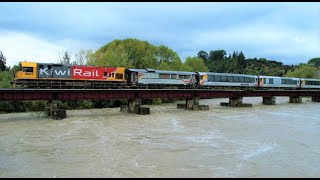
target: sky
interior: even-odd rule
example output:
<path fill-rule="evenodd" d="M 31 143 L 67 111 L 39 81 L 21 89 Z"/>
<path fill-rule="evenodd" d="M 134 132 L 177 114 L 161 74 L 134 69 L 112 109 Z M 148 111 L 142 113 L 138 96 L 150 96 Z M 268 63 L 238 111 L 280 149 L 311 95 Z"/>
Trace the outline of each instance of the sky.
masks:
<path fill-rule="evenodd" d="M 56 63 L 65 50 L 72 53 L 71 59 L 82 49 L 88 49 L 97 50 L 102 46 L 116 39 L 134 38 L 148 42 L 154 45 L 164 45 L 176 51 L 184 63 L 187 56 L 194 57 L 201 50 L 207 51 L 223 49 L 229 54 L 235 51 L 242 51 L 246 58 L 265 58 L 282 62 L 287 65 L 305 63 L 312 58 L 320 56 L 320 2 L 186 2 L 47 2 L 0 2 L 0 49 L 6 58 L 8 66 L 16 65 L 21 61 L 46 62 Z"/>

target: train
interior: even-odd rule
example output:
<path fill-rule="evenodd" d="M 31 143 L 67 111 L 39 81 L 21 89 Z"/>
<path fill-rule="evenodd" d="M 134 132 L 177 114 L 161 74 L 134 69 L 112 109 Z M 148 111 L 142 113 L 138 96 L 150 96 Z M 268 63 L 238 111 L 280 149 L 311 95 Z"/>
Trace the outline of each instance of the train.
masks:
<path fill-rule="evenodd" d="M 156 70 L 148 68 L 142 69 L 137 69 L 121 67 L 98 66 L 76 65 L 70 65 L 51 63 L 19 62 L 19 70 L 15 73 L 15 77 L 12 83 L 15 87 L 40 88 L 90 88 L 94 89 L 115 88 L 198 88 L 217 89 L 221 88 L 252 89 L 258 89 L 262 90 L 267 89 L 313 89 L 320 90 L 320 79 L 301 78 L 289 77 L 284 77 L 257 75 L 221 73 L 209 72 L 190 72 L 178 71 Z"/>

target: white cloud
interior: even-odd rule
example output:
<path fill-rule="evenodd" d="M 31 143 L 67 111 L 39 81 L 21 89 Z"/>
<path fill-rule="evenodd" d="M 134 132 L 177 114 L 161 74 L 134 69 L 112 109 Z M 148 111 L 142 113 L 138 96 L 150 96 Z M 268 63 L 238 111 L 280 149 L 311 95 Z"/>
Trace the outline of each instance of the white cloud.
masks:
<path fill-rule="evenodd" d="M 39 37 L 33 35 L 20 32 L 12 32 L 0 30 L 0 42 L 1 46 L 0 50 L 3 53 L 7 60 L 7 65 L 13 67 L 11 66 L 16 65 L 21 61 L 43 62 L 52 63 L 57 63 L 59 59 L 59 52 L 61 55 L 65 51 L 71 52 L 71 60 L 75 53 L 77 53 L 81 49 L 93 49 L 97 47 L 95 44 L 86 42 L 79 41 L 71 39 L 64 39 L 52 42 Z"/>

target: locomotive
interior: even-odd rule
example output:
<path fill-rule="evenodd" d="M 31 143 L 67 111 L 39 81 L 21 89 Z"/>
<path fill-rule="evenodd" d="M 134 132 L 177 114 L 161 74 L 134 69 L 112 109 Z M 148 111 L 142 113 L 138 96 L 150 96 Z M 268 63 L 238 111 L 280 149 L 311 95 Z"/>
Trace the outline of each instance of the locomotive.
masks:
<path fill-rule="evenodd" d="M 223 73 L 205 72 L 195 72 L 173 71 L 147 69 L 127 69 L 123 67 L 95 66 L 65 65 L 61 64 L 28 62 L 20 62 L 19 65 L 20 69 L 16 72 L 14 81 L 12 82 L 15 87 L 42 88 L 51 88 L 55 89 L 72 88 L 90 88 L 95 89 L 118 88 L 205 88 L 209 89 L 214 88 L 226 88 L 249 89 L 273 89 L 277 88 L 288 89 L 320 89 L 320 80 L 318 79 L 299 78 L 289 77 L 263 76 L 256 75 Z"/>

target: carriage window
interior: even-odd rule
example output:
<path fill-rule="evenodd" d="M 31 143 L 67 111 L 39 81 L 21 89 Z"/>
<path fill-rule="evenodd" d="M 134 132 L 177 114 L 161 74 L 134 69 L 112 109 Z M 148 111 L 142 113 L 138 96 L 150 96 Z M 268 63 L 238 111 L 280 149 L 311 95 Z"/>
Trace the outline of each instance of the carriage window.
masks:
<path fill-rule="evenodd" d="M 116 73 L 116 79 L 123 79 L 123 74 Z"/>
<path fill-rule="evenodd" d="M 226 82 L 227 78 L 226 76 L 221 76 L 221 82 Z"/>
<path fill-rule="evenodd" d="M 214 80 L 214 76 L 210 75 L 208 75 L 208 80 L 209 82 L 213 82 Z M 202 79 L 202 78 L 201 77 L 201 79 Z"/>
<path fill-rule="evenodd" d="M 233 82 L 239 82 L 239 77 L 238 76 L 234 76 L 233 78 Z"/>
<path fill-rule="evenodd" d="M 233 77 L 231 76 L 227 76 L 227 82 L 233 82 Z"/>
<path fill-rule="evenodd" d="M 273 79 L 271 77 L 269 80 L 269 84 L 273 84 Z"/>
<path fill-rule="evenodd" d="M 177 75 L 175 74 L 171 74 L 171 79 L 177 79 Z"/>
<path fill-rule="evenodd" d="M 179 79 L 190 79 L 190 75 L 179 75 Z"/>
<path fill-rule="evenodd" d="M 23 72 L 33 72 L 33 67 L 23 67 Z"/>
<path fill-rule="evenodd" d="M 214 76 L 214 81 L 216 82 L 220 82 L 221 79 L 219 75 L 215 75 L 217 76 Z"/>
<path fill-rule="evenodd" d="M 245 83 L 249 83 L 250 81 L 251 80 L 247 77 L 245 77 Z"/>
<path fill-rule="evenodd" d="M 239 77 L 239 82 L 243 82 L 241 83 L 245 82 L 244 79 L 244 77 Z"/>
<path fill-rule="evenodd" d="M 281 84 L 287 84 L 287 80 L 285 79 L 281 79 Z"/>
<path fill-rule="evenodd" d="M 159 74 L 159 77 L 163 79 L 169 79 L 170 78 L 170 74 Z"/>

